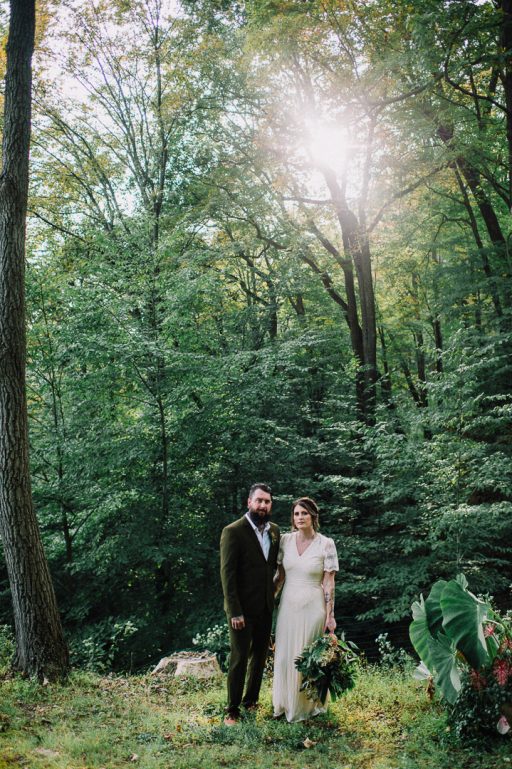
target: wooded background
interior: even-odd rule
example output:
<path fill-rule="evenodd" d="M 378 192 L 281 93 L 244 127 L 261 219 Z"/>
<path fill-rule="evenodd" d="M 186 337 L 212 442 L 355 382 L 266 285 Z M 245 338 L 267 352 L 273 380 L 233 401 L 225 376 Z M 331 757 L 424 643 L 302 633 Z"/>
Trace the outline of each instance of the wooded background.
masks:
<path fill-rule="evenodd" d="M 374 621 L 375 635 L 408 616 L 411 602 L 436 579 L 465 572 L 471 587 L 510 607 L 512 527 L 512 264 L 510 251 L 512 190 L 512 2 L 430 0 L 192 1 L 177 5 L 166 0 L 40 3 L 36 36 L 27 265 L 28 395 L 34 501 L 74 664 L 138 670 L 172 649 L 190 646 L 193 635 L 223 620 L 218 563 L 219 530 L 245 510 L 248 487 L 257 480 L 272 484 L 275 520 L 287 529 L 291 499 L 309 494 L 321 505 L 321 527 L 338 545 L 337 614 Z M 0 623 L 11 623 L 11 601 L 5 565 L 0 559 Z"/>

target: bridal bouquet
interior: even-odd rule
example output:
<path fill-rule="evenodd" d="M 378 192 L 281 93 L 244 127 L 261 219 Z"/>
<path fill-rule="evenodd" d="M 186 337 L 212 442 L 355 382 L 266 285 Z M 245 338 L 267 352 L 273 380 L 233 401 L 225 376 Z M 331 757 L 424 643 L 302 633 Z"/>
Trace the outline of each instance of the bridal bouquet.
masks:
<path fill-rule="evenodd" d="M 328 691 L 334 701 L 355 685 L 355 677 L 357 657 L 357 646 L 345 640 L 343 635 L 339 639 L 333 634 L 321 636 L 305 647 L 301 655 L 295 661 L 296 668 L 302 675 L 302 684 L 300 688 L 310 700 L 325 703 Z"/>

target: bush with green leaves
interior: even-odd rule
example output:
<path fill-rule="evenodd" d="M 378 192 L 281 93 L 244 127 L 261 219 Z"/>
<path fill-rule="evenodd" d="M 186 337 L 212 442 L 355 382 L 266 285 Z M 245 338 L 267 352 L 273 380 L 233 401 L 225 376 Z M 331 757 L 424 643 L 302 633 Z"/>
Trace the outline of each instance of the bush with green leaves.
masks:
<path fill-rule="evenodd" d="M 122 653 L 127 640 L 137 632 L 137 628 L 130 618 L 123 621 L 116 621 L 110 617 L 86 628 L 82 634 L 72 639 L 70 643 L 70 655 L 72 666 L 93 672 L 104 673 L 112 670 L 116 657 Z"/>
<path fill-rule="evenodd" d="M 219 665 L 224 672 L 228 668 L 230 648 L 229 633 L 227 623 L 215 625 L 206 629 L 203 633 L 197 633 L 192 640 L 193 645 L 202 650 L 208 651 L 216 655 Z"/>
<path fill-rule="evenodd" d="M 413 621 L 410 627 L 411 642 L 422 660 L 415 677 L 432 679 L 448 707 L 455 734 L 461 736 L 482 731 L 498 731 L 503 735 L 510 731 L 508 720 L 512 714 L 512 615 L 503 616 L 493 608 L 489 601 L 477 597 L 470 592 L 464 574 L 453 580 L 439 580 L 433 586 L 428 597 L 413 604 Z"/>
<path fill-rule="evenodd" d="M 383 667 L 390 669 L 396 669 L 403 670 L 407 667 L 413 664 L 412 656 L 404 649 L 395 647 L 390 640 L 387 633 L 382 633 L 375 639 L 377 645 L 379 656 L 379 664 Z"/>
<path fill-rule="evenodd" d="M 7 625 L 0 625 L 0 675 L 3 675 L 9 668 L 11 664 L 15 649 L 15 644 L 12 629 Z"/>

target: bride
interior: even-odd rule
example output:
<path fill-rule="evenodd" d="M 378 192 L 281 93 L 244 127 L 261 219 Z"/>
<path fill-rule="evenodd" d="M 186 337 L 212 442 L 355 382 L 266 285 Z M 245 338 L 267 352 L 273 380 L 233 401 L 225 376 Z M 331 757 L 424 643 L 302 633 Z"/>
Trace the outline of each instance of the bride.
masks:
<path fill-rule="evenodd" d="M 311 701 L 300 691 L 301 677 L 295 667 L 294 661 L 302 652 L 304 647 L 326 631 L 334 632 L 336 625 L 334 617 L 334 579 L 338 566 L 336 548 L 333 540 L 319 533 L 319 512 L 316 504 L 310 497 L 302 497 L 293 502 L 291 519 L 292 532 L 281 535 L 276 592 L 284 585 L 277 617 L 275 644 L 273 695 L 274 718 L 284 715 L 289 722 L 300 721 L 325 711 L 325 703 Z"/>

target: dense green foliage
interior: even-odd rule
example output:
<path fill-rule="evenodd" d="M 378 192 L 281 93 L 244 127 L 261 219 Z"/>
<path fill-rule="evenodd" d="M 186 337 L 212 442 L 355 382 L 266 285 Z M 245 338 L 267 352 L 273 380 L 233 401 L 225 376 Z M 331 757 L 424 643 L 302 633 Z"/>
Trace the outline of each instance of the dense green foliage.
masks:
<path fill-rule="evenodd" d="M 40 55 L 33 139 L 28 274 L 29 393 L 34 498 L 75 663 L 91 668 L 140 669 L 171 649 L 191 645 L 193 636 L 223 620 L 217 557 L 220 528 L 244 510 L 248 486 L 257 479 L 273 485 L 275 520 L 287 528 L 291 499 L 308 493 L 320 503 L 322 530 L 336 540 L 341 560 L 336 608 L 340 615 L 374 620 L 375 635 L 408 615 L 411 601 L 434 581 L 465 571 L 475 592 L 492 593 L 500 606 L 509 604 L 512 575 L 512 311 L 510 229 L 512 135 L 507 124 L 512 62 L 506 43 L 510 21 L 500 3 L 376 2 L 193 2 L 178 16 L 161 0 L 125 0 L 94 8 L 88 0 L 65 27 L 51 28 Z M 10 622 L 10 602 L 5 573 L 0 563 L 0 622 Z M 57 82 L 51 50 L 66 50 Z"/>

